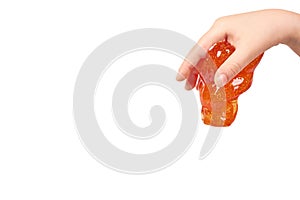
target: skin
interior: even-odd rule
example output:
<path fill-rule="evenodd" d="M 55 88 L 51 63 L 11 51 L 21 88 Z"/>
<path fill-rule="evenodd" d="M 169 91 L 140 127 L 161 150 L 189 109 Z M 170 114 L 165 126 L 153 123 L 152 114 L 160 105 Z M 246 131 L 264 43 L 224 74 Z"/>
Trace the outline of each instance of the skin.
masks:
<path fill-rule="evenodd" d="M 234 53 L 229 57 L 217 71 L 214 78 L 215 83 L 218 87 L 222 87 L 243 69 L 248 64 L 256 57 L 270 48 L 279 44 L 284 44 L 288 46 L 300 57 L 300 14 L 284 10 L 270 9 L 222 17 L 216 20 L 212 27 L 200 39 L 197 44 L 207 52 L 213 44 L 224 39 L 231 43 L 236 49 Z M 187 80 L 185 88 L 189 90 L 195 87 L 198 76 L 196 69 L 189 62 L 184 61 L 180 67 L 176 79 L 179 81 Z"/>

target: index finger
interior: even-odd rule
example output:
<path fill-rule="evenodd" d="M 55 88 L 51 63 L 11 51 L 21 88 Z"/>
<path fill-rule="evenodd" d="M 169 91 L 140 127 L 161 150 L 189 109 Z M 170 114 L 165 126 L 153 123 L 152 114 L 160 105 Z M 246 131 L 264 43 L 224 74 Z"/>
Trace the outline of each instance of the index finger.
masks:
<path fill-rule="evenodd" d="M 192 69 L 197 66 L 198 63 L 201 59 L 206 57 L 207 51 L 204 50 L 200 45 L 196 44 L 189 52 L 181 65 L 178 71 L 178 73 L 176 79 L 178 81 L 182 81 L 188 78 L 190 74 Z"/>

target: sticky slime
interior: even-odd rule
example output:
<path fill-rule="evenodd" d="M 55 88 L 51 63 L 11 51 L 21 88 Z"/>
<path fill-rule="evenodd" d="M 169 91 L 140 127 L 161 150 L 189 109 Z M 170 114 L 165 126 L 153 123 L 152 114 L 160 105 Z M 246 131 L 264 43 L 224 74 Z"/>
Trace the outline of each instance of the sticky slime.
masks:
<path fill-rule="evenodd" d="M 263 55 L 263 53 L 257 57 L 241 71 L 231 80 L 223 87 L 217 88 L 214 82 L 213 78 L 216 71 L 224 62 L 235 50 L 235 47 L 226 41 L 222 41 L 215 44 L 208 52 L 208 57 L 198 64 L 198 71 L 200 75 L 200 78 L 197 86 L 200 94 L 200 99 L 202 106 L 201 114 L 203 122 L 208 125 L 217 126 L 219 127 L 230 126 L 235 119 L 237 114 L 238 108 L 238 97 L 244 92 L 249 89 L 252 83 L 254 70 L 259 63 Z"/>

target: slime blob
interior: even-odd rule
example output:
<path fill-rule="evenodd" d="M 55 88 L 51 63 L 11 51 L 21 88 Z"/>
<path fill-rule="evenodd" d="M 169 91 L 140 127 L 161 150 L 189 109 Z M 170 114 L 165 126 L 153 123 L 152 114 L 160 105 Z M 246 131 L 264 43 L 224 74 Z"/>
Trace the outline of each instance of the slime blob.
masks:
<path fill-rule="evenodd" d="M 226 41 L 222 41 L 215 44 L 208 52 L 207 58 L 199 62 L 198 71 L 200 75 L 200 78 L 197 86 L 200 94 L 200 99 L 202 106 L 201 114 L 203 122 L 208 125 L 223 127 L 226 126 L 230 126 L 234 120 L 235 120 L 238 108 L 238 97 L 244 92 L 249 89 L 252 83 L 254 70 L 260 61 L 263 55 L 263 53 L 257 57 L 251 62 L 230 81 L 223 87 L 217 88 L 213 80 L 214 75 L 216 71 L 224 62 L 235 50 L 235 47 Z"/>

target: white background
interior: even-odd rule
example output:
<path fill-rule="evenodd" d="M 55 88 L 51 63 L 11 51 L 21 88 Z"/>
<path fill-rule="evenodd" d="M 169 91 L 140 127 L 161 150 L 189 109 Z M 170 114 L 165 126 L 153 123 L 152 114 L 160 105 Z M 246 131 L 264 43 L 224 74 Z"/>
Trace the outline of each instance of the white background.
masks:
<path fill-rule="evenodd" d="M 173 30 L 196 40 L 208 29 L 216 18 L 225 15 L 267 8 L 281 8 L 300 12 L 300 3 L 294 0 L 284 1 L 238 1 L 234 0 L 220 1 L 194 1 L 188 0 L 180 2 L 155 0 L 149 1 L 52 1 L 45 3 L 41 1 L 1 1 L 0 6 L 0 199 L 181 199 L 299 199 L 300 173 L 300 141 L 299 118 L 300 107 L 299 86 L 300 58 L 285 46 L 280 45 L 268 51 L 256 71 L 253 84 L 250 90 L 239 98 L 239 110 L 237 118 L 233 125 L 225 130 L 215 150 L 204 160 L 198 160 L 199 152 L 207 129 L 201 122 L 197 137 L 189 151 L 176 163 L 162 171 L 146 175 L 129 175 L 116 172 L 101 165 L 89 155 L 81 143 L 76 131 L 72 114 L 72 95 L 76 77 L 84 60 L 98 45 L 116 34 L 138 28 L 161 28 Z"/>

